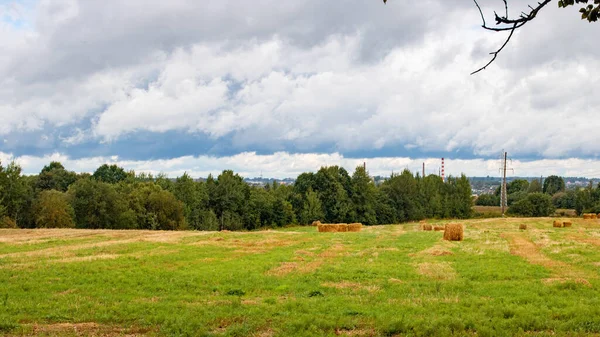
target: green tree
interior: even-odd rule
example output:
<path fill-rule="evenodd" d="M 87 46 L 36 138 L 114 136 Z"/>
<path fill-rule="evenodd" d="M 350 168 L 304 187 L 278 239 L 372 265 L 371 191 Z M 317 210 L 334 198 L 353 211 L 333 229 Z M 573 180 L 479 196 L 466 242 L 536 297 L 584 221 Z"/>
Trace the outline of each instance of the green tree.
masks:
<path fill-rule="evenodd" d="M 395 212 L 395 219 L 401 222 L 421 219 L 425 217 L 423 206 L 418 203 L 418 198 L 419 190 L 417 181 L 409 170 L 404 170 L 400 175 L 396 175 L 384 182 L 381 188 L 387 195 Z"/>
<path fill-rule="evenodd" d="M 527 191 L 529 193 L 541 193 L 543 192 L 543 188 L 542 185 L 539 180 L 535 179 L 531 181 Z"/>
<path fill-rule="evenodd" d="M 57 162 L 52 162 L 48 165 L 44 166 L 37 178 L 36 185 L 35 183 L 36 190 L 42 191 L 49 190 L 55 190 L 63 192 L 67 191 L 68 187 L 72 184 L 77 180 L 77 174 L 66 170 L 61 163 Z"/>
<path fill-rule="evenodd" d="M 76 227 L 81 228 L 97 229 L 106 228 L 111 229 L 132 228 L 132 224 L 127 220 L 131 220 L 131 213 L 126 213 L 128 210 L 127 203 L 123 196 L 117 191 L 114 185 L 91 179 L 80 179 L 69 187 L 67 194 L 68 194 L 75 214 L 75 219 Z"/>
<path fill-rule="evenodd" d="M 54 190 L 50 190 L 46 191 L 42 191 L 34 202 L 33 211 L 36 228 L 70 228 L 75 227 L 74 218 L 74 211 L 72 207 L 69 203 L 67 195 L 62 192 Z"/>
<path fill-rule="evenodd" d="M 328 167 L 322 167 L 315 175 L 315 179 L 314 184 L 315 190 L 318 194 L 324 209 L 324 221 L 333 223 L 348 222 L 352 215 L 352 204 L 348 194 L 351 187 L 351 179 L 346 170 L 337 166 L 332 166 Z"/>
<path fill-rule="evenodd" d="M 373 225 L 377 223 L 377 215 L 375 209 L 376 188 L 372 182 L 370 177 L 363 166 L 358 166 L 355 171 L 352 177 L 352 183 L 351 198 L 354 208 L 354 221 L 362 223 L 366 225 Z"/>
<path fill-rule="evenodd" d="M 513 193 L 508 195 L 507 202 L 508 206 L 510 206 L 519 201 L 525 198 L 528 194 L 526 191 L 518 191 L 517 192 L 513 192 Z"/>
<path fill-rule="evenodd" d="M 509 208 L 508 213 L 521 216 L 532 217 L 542 217 L 549 216 L 554 213 L 554 208 L 551 197 L 549 195 L 541 193 L 530 193 L 523 199 L 519 201 L 514 204 Z"/>
<path fill-rule="evenodd" d="M 306 202 L 304 203 L 304 207 L 302 211 L 302 222 L 305 224 L 309 224 L 317 220 L 323 220 L 324 216 L 323 207 L 317 193 L 312 190 L 312 188 L 309 188 L 306 194 Z"/>
<path fill-rule="evenodd" d="M 247 202 L 250 197 L 250 187 L 244 182 L 242 177 L 230 170 L 224 170 L 215 181 L 210 175 L 207 182 L 210 204 L 221 224 L 221 229 L 226 229 L 230 230 L 243 228 L 244 226 L 242 219 L 247 207 Z"/>
<path fill-rule="evenodd" d="M 518 192 L 525 192 L 527 191 L 529 187 L 529 183 L 527 180 L 523 179 L 516 179 L 507 184 L 507 194 L 509 195 Z"/>
<path fill-rule="evenodd" d="M 6 216 L 10 217 L 12 219 L 20 226 L 25 225 L 25 223 L 29 213 L 33 197 L 33 192 L 26 177 L 21 174 L 21 167 L 13 161 L 5 168 L 0 164 L 0 203 L 5 209 Z"/>
<path fill-rule="evenodd" d="M 570 191 L 563 192 L 559 192 L 553 195 L 552 198 L 553 205 L 557 208 L 568 209 L 575 209 L 577 194 L 576 196 L 576 191 L 572 190 L 568 190 Z"/>
<path fill-rule="evenodd" d="M 547 177 L 544 181 L 543 186 L 543 193 L 550 194 L 548 195 L 553 195 L 556 193 L 565 191 L 565 183 L 562 177 L 556 176 L 557 175 L 552 175 Z"/>
<path fill-rule="evenodd" d="M 92 176 L 95 179 L 99 181 L 111 184 L 115 184 L 119 182 L 123 181 L 128 178 L 128 173 L 124 169 L 113 164 L 113 165 L 104 164 L 96 170 Z"/>
<path fill-rule="evenodd" d="M 172 186 L 172 191 L 176 198 L 184 203 L 184 211 L 185 217 L 189 226 L 194 229 L 201 229 L 203 220 L 204 214 L 208 209 L 208 203 L 209 199 L 208 192 L 204 183 L 200 182 L 195 182 L 186 172 L 181 176 L 176 179 Z"/>

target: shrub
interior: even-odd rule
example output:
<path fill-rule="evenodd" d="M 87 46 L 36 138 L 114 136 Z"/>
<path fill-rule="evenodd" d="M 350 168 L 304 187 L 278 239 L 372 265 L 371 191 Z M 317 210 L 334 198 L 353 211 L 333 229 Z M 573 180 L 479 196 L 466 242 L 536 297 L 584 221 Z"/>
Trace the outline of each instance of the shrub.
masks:
<path fill-rule="evenodd" d="M 498 206 L 500 203 L 500 198 L 497 196 L 490 194 L 481 194 L 475 201 L 475 205 L 480 206 Z"/>
<path fill-rule="evenodd" d="M 0 228 L 17 228 L 17 224 L 16 224 L 15 220 L 7 216 L 4 216 L 0 218 Z"/>
<path fill-rule="evenodd" d="M 532 193 L 527 195 L 527 197 L 519 201 L 514 204 L 509 208 L 508 213 L 510 214 L 529 217 L 540 217 L 549 216 L 554 213 L 554 208 L 551 197 L 549 195 L 541 193 Z"/>

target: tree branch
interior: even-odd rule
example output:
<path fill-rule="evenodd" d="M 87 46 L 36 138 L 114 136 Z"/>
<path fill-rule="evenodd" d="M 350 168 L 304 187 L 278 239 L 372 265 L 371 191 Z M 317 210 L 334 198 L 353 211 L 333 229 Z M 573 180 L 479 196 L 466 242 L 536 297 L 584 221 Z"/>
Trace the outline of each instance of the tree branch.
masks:
<path fill-rule="evenodd" d="M 485 20 L 485 17 L 477 0 L 473 0 L 479 11 L 482 19 L 482 27 L 487 30 L 499 32 L 502 31 L 510 31 L 509 35 L 501 47 L 497 51 L 489 53 L 494 56 L 486 65 L 471 73 L 471 75 L 475 74 L 487 68 L 492 63 L 495 61 L 498 55 L 508 43 L 516 30 L 523 26 L 535 18 L 540 10 L 546 6 L 552 0 L 546 0 L 539 2 L 537 7 L 528 6 L 532 10 L 528 13 L 522 12 L 520 16 L 515 19 L 509 18 L 508 7 L 507 0 L 503 0 L 505 7 L 505 16 L 500 16 L 496 13 L 494 13 L 495 17 L 496 25 L 504 25 L 500 27 L 492 27 L 488 26 Z"/>

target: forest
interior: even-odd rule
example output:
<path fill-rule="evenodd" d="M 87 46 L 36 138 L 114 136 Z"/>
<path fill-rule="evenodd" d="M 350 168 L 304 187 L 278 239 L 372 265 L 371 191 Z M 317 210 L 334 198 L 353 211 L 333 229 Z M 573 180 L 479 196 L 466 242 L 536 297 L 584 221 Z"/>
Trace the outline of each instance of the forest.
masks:
<path fill-rule="evenodd" d="M 68 171 L 59 161 L 46 165 L 38 175 L 24 175 L 20 166 L 13 162 L 5 166 L 0 163 L 0 228 L 78 228 L 101 229 L 211 230 L 248 230 L 310 224 L 316 220 L 329 223 L 360 222 L 366 225 L 389 224 L 432 218 L 469 218 L 472 213 L 471 187 L 466 176 L 450 177 L 444 182 L 436 174 L 422 177 L 407 170 L 392 176 L 381 184 L 376 184 L 362 166 L 357 167 L 352 175 L 342 167 L 334 166 L 324 167 L 315 172 L 302 173 L 292 186 L 275 183 L 262 187 L 254 187 L 247 184 L 239 174 L 227 169 L 216 177 L 210 176 L 204 181 L 197 181 L 187 174 L 171 179 L 162 174 L 156 176 L 128 171 L 116 165 L 102 165 L 93 174 Z"/>

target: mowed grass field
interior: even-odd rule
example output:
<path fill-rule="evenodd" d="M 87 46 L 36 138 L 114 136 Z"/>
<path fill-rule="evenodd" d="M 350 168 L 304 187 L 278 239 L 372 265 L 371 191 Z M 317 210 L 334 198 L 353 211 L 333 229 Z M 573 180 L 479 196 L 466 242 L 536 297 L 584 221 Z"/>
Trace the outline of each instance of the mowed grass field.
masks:
<path fill-rule="evenodd" d="M 465 221 L 465 240 L 461 242 L 442 241 L 442 232 L 423 232 L 416 223 L 365 228 L 361 233 L 318 233 L 315 227 L 300 227 L 281 230 L 243 233 L 229 232 L 174 232 L 75 230 L 0 230 L 0 335 L 15 336 L 389 336 L 533 336 L 600 336 L 600 221 L 573 219 L 573 228 L 553 228 L 551 218 L 527 219 L 509 218 Z M 522 223 L 529 227 L 524 232 L 517 229 Z"/>

